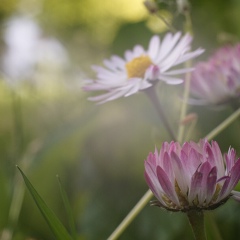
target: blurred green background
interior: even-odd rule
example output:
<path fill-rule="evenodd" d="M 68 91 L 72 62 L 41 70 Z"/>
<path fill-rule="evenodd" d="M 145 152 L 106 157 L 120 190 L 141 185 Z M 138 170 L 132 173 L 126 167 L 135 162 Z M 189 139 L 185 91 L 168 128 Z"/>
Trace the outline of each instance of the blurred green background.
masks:
<path fill-rule="evenodd" d="M 19 165 L 46 202 L 67 227 L 66 218 L 56 176 L 59 175 L 68 194 L 75 218 L 80 239 L 106 239 L 131 209 L 148 188 L 143 177 L 144 168 L 143 163 L 149 152 L 154 150 L 156 145 L 159 149 L 163 141 L 170 140 L 162 124 L 147 98 L 141 93 L 101 105 L 96 105 L 87 101 L 88 94 L 82 92 L 83 80 L 95 77 L 90 65 L 101 64 L 103 59 L 115 54 L 122 56 L 125 50 L 131 48 L 136 44 L 141 44 L 146 47 L 152 34 L 164 34 L 167 29 L 159 19 L 149 15 L 141 0 L 0 0 L 0 51 L 1 57 L 0 110 L 1 114 L 0 129 L 0 151 L 1 155 L 0 180 L 0 233 L 13 225 L 9 212 L 14 192 L 14 186 L 21 187 L 23 181 L 15 166 Z M 215 49 L 223 44 L 237 42 L 240 37 L 240 1 L 236 0 L 191 1 L 191 11 L 194 34 L 193 48 L 202 47 L 207 50 L 199 59 L 205 60 Z M 180 213 L 172 214 L 158 208 L 146 206 L 119 239 L 150 239 L 155 240 L 192 239 L 192 234 L 185 215 Z M 55 239 L 28 192 L 26 191 L 18 221 L 15 225 L 13 239 Z M 224 239 L 240 239 L 240 225 L 239 221 L 240 205 L 231 200 L 212 214 Z M 206 107 L 189 106 L 189 112 L 198 113 L 198 121 L 191 138 L 196 141 L 203 137 L 234 111 L 230 108 L 215 109 Z M 177 132 L 183 87 L 161 85 L 159 92 L 160 98 L 171 123 Z M 231 144 L 240 155 L 239 122 L 235 122 L 215 138 L 219 143 L 222 150 L 226 152 Z M 168 8 L 163 7 L 161 12 L 178 30 L 183 30 L 185 18 L 177 11 L 173 0 Z M 215 225 L 207 221 L 208 239 L 214 239 L 212 235 Z"/>

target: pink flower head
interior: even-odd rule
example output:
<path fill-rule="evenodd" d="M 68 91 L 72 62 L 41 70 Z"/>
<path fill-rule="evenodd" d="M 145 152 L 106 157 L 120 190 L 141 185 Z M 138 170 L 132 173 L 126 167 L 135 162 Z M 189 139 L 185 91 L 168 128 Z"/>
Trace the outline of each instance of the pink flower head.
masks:
<path fill-rule="evenodd" d="M 183 68 L 171 70 L 170 69 L 188 60 L 196 57 L 202 53 L 203 49 L 198 49 L 190 53 L 190 45 L 193 38 L 188 34 L 182 37 L 180 32 L 179 32 L 175 34 L 168 33 L 161 42 L 160 36 L 153 36 L 150 41 L 148 50 L 144 50 L 142 46 L 138 45 L 134 47 L 132 51 L 129 50 L 125 52 L 124 58 L 117 56 L 112 56 L 109 60 L 105 60 L 104 63 L 105 67 L 95 66 L 92 68 L 97 74 L 97 80 L 87 80 L 86 85 L 82 88 L 86 91 L 105 91 L 108 92 L 94 97 L 90 97 L 89 100 L 99 102 L 97 103 L 102 103 L 116 99 L 124 96 L 126 97 L 145 89 L 151 87 L 156 80 L 160 80 L 170 84 L 177 84 L 182 83 L 183 79 L 176 77 L 176 75 L 185 73 L 193 70 L 193 68 Z"/>
<path fill-rule="evenodd" d="M 186 142 L 181 146 L 176 142 L 168 143 L 164 142 L 160 151 L 155 150 L 155 152 L 149 154 L 145 163 L 145 178 L 149 187 L 158 200 L 151 204 L 173 211 L 181 211 L 186 212 L 192 210 L 206 210 L 214 209 L 227 201 L 231 197 L 240 201 L 240 193 L 233 190 L 240 178 L 240 159 L 236 159 L 236 151 L 230 147 L 228 153 L 222 155 L 217 142 L 213 141 L 210 143 L 206 140 L 201 140 L 199 144 L 192 142 Z"/>
<path fill-rule="evenodd" d="M 193 96 L 197 98 L 197 103 L 204 104 L 221 104 L 240 97 L 240 43 L 234 47 L 230 46 L 219 49 L 208 61 L 199 63 L 195 66 L 195 70 L 192 74 L 191 85 L 191 92 Z"/>

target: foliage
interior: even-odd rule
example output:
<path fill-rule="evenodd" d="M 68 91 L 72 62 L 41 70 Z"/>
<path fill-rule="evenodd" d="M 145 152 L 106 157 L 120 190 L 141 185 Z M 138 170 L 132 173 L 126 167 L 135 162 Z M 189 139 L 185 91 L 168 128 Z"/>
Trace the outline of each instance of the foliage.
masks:
<path fill-rule="evenodd" d="M 131 209 L 147 189 L 143 174 L 143 162 L 149 152 L 153 150 L 155 145 L 159 147 L 163 140 L 169 140 L 166 131 L 144 95 L 140 93 L 133 97 L 125 98 L 99 106 L 87 101 L 87 96 L 81 89 L 83 80 L 92 76 L 90 65 L 99 63 L 111 54 L 121 54 L 138 43 L 146 46 L 151 35 L 156 33 L 146 25 L 150 17 L 142 6 L 142 1 L 125 1 L 121 10 L 118 1 L 115 6 L 114 1 L 66 0 L 62 1 L 50 0 L 36 1 L 34 5 L 27 1 L 2 0 L 0 4 L 0 19 L 2 28 L 1 35 L 1 51 L 2 57 L 7 47 L 3 40 L 4 29 L 9 18 L 15 16 L 26 15 L 41 25 L 42 37 L 56 37 L 68 51 L 69 65 L 66 71 L 60 73 L 50 69 L 51 74 L 44 77 L 44 87 L 29 79 L 15 88 L 8 84 L 6 75 L 2 75 L 0 85 L 0 110 L 1 114 L 0 131 L 1 160 L 0 177 L 0 232 L 14 226 L 13 239 L 52 239 L 52 234 L 29 194 L 25 194 L 19 217 L 14 225 L 8 215 L 15 186 L 22 181 L 15 167 L 16 163 L 21 168 L 50 208 L 56 213 L 63 225 L 67 225 L 61 194 L 57 186 L 56 174 L 60 176 L 71 206 L 76 224 L 79 239 L 106 239 Z M 239 42 L 240 34 L 239 16 L 240 5 L 238 0 L 225 1 L 221 0 L 191 1 L 192 22 L 195 36 L 193 45 L 206 48 L 206 52 L 200 59 L 206 59 L 221 44 Z M 190 239 L 192 235 L 185 217 L 180 213 L 175 215 L 147 206 L 123 234 L 120 239 L 160 239 L 165 240 Z M 189 106 L 189 111 L 198 114 L 198 121 L 191 138 L 197 140 L 219 124 L 234 111 L 229 107 L 216 110 L 201 106 Z M 213 215 L 224 239 L 240 239 L 240 230 L 238 222 L 240 206 L 231 201 L 215 211 Z M 161 86 L 159 90 L 160 100 L 164 104 L 164 108 L 176 129 L 178 125 L 175 117 L 179 115 L 182 87 Z M 230 144 L 240 155 L 239 142 L 239 122 L 235 122 L 215 138 L 223 151 L 227 151 Z M 173 9 L 173 26 L 181 28 L 185 19 Z M 207 232 L 210 237 L 214 228 L 208 226 Z M 212 227 L 210 219 L 207 225 Z M 157 25 L 160 20 L 153 20 Z"/>

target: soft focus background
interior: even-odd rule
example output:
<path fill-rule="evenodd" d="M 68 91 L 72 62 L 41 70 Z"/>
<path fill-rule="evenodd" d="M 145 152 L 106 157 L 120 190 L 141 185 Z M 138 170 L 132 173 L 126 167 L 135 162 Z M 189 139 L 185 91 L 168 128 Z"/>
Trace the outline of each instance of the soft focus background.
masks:
<path fill-rule="evenodd" d="M 66 218 L 56 176 L 59 175 L 67 192 L 74 214 L 80 239 L 106 239 L 146 191 L 147 187 L 143 175 L 143 162 L 149 152 L 154 150 L 155 145 L 159 148 L 164 140 L 170 140 L 156 113 L 145 95 L 141 93 L 98 106 L 86 100 L 89 95 L 82 91 L 83 81 L 95 76 L 91 69 L 91 64 L 101 64 L 103 59 L 115 54 L 122 56 L 125 50 L 131 48 L 136 44 L 141 44 L 146 47 L 152 34 L 163 34 L 167 30 L 162 22 L 154 16 L 150 16 L 140 0 L 0 0 L 0 69 L 0 111 L 1 115 L 0 128 L 0 233 L 11 224 L 9 210 L 12 199 L 14 186 L 21 186 L 22 178 L 14 165 L 19 165 L 46 202 L 66 226 Z M 192 1 L 191 6 L 194 37 L 193 48 L 202 47 L 207 50 L 199 59 L 205 60 L 218 47 L 226 43 L 237 43 L 240 38 L 240 0 L 202 0 Z M 158 208 L 146 206 L 120 238 L 125 240 L 136 239 L 156 239 L 167 240 L 192 238 L 192 234 L 185 215 L 180 213 L 172 214 Z M 51 240 L 53 236 L 31 197 L 26 191 L 13 239 L 38 239 Z M 202 106 L 190 106 L 188 111 L 198 114 L 198 122 L 190 138 L 196 141 L 203 137 L 234 111 L 229 107 L 216 109 Z M 212 213 L 224 239 L 240 239 L 240 205 L 231 200 L 226 204 Z M 162 85 L 159 89 L 160 98 L 171 123 L 177 132 L 183 87 Z M 231 144 L 240 155 L 240 122 L 235 122 L 215 138 L 219 143 L 222 150 L 226 152 Z M 183 30 L 184 18 L 177 10 L 172 0 L 169 7 L 163 8 L 162 13 L 178 30 Z M 208 223 L 207 228 L 209 237 L 216 226 Z"/>

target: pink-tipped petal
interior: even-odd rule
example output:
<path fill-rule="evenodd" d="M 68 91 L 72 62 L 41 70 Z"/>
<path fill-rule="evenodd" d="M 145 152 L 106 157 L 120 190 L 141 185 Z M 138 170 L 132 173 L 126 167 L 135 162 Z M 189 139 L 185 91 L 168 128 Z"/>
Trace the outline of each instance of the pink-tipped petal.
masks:
<path fill-rule="evenodd" d="M 177 197 L 176 192 L 175 192 L 173 184 L 171 183 L 167 175 L 163 169 L 159 166 L 157 166 L 157 176 L 163 190 L 166 194 L 175 204 L 179 205 L 179 201 Z"/>
<path fill-rule="evenodd" d="M 199 190 L 201 187 L 203 175 L 201 172 L 196 171 L 193 175 L 191 181 L 191 183 L 188 195 L 189 204 L 191 205 L 195 204 L 193 202 L 194 200 L 197 196 L 199 192 Z"/>
<path fill-rule="evenodd" d="M 216 167 L 217 166 L 213 167 L 209 173 L 208 177 L 207 178 L 207 185 L 206 202 L 207 204 L 211 201 L 215 191 L 216 186 L 217 174 L 217 169 Z"/>

